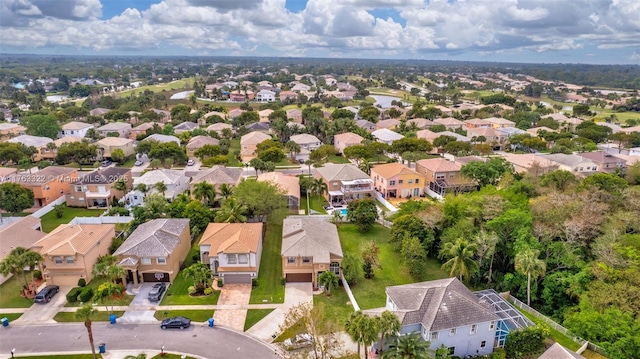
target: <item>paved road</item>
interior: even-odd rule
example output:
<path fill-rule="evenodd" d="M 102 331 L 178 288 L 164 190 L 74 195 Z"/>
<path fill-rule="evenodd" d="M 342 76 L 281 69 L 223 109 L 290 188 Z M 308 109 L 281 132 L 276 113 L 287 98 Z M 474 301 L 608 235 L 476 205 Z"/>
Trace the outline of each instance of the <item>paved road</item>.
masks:
<path fill-rule="evenodd" d="M 167 351 L 183 352 L 210 358 L 277 358 L 274 349 L 250 337 L 219 327 L 210 328 L 205 325 L 197 324 L 185 330 L 161 330 L 158 325 L 134 324 L 122 324 L 112 325 L 102 322 L 92 324 L 96 351 L 99 343 L 106 343 L 106 350 L 147 349 L 159 350 L 163 345 Z M 13 347 L 19 354 L 49 352 L 90 351 L 86 329 L 82 323 L 56 324 L 57 325 L 0 327 L 0 353 L 9 353 Z"/>

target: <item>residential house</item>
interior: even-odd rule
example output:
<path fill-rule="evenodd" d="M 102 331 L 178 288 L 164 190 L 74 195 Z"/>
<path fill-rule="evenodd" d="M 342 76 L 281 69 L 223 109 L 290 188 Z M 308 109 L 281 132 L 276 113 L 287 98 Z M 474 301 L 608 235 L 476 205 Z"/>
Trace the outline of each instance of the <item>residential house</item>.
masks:
<path fill-rule="evenodd" d="M 433 122 L 434 125 L 443 125 L 447 128 L 445 129 L 452 131 L 456 129 L 463 128 L 465 125 L 465 123 L 452 117 L 448 117 L 446 118 L 442 118 L 434 119 Z"/>
<path fill-rule="evenodd" d="M 276 94 L 274 91 L 266 90 L 260 90 L 256 95 L 256 101 L 259 102 L 274 102 L 276 99 Z"/>
<path fill-rule="evenodd" d="M 376 139 L 376 141 L 390 145 L 395 141 L 404 138 L 404 136 L 400 134 L 385 128 L 381 129 L 379 129 L 372 132 L 372 136 Z"/>
<path fill-rule="evenodd" d="M 243 177 L 243 169 L 241 168 L 229 167 L 216 165 L 209 169 L 200 170 L 198 174 L 192 178 L 190 185 L 190 191 L 193 195 L 194 191 L 195 185 L 199 183 L 204 182 L 211 184 L 217 191 L 223 183 L 233 187 L 239 184 Z"/>
<path fill-rule="evenodd" d="M 543 353 L 538 359 L 586 359 L 585 357 L 579 354 L 564 347 L 560 344 L 556 342 Z"/>
<path fill-rule="evenodd" d="M 498 150 L 502 149 L 506 136 L 491 127 L 485 127 L 483 128 L 471 128 L 467 130 L 467 137 L 471 139 L 472 142 L 488 144 L 492 146 L 493 149 Z M 481 141 L 482 137 L 485 140 Z"/>
<path fill-rule="evenodd" d="M 88 130 L 94 128 L 93 124 L 89 124 L 84 122 L 74 121 L 67 123 L 62 126 L 62 130 L 57 137 L 73 136 L 82 137 L 86 137 L 86 135 Z"/>
<path fill-rule="evenodd" d="M 269 116 L 275 111 L 271 109 L 266 109 L 264 110 L 258 111 L 259 121 L 260 122 L 270 122 Z"/>
<path fill-rule="evenodd" d="M 200 135 L 194 137 L 190 139 L 186 146 L 186 153 L 189 158 L 195 158 L 195 152 L 199 149 L 205 145 L 215 145 L 215 146 L 219 145 L 219 140 L 209 136 Z"/>
<path fill-rule="evenodd" d="M 540 126 L 542 127 L 536 127 L 527 129 L 526 132 L 527 133 L 534 137 L 538 136 L 541 131 L 544 131 L 550 133 L 552 132 L 557 133 L 558 131 L 552 129 L 545 126 Z"/>
<path fill-rule="evenodd" d="M 30 173 L 22 173 L 11 176 L 10 181 L 18 183 L 23 187 L 30 188 L 34 193 L 34 207 L 42 207 L 51 203 L 70 192 L 70 183 L 75 182 L 78 177 L 78 173 L 77 169 L 73 168 L 54 166 L 50 166 L 36 172 Z"/>
<path fill-rule="evenodd" d="M 0 141 L 2 141 L 19 136 L 25 135 L 26 131 L 25 127 L 17 124 L 11 123 L 0 123 Z"/>
<path fill-rule="evenodd" d="M 468 289 L 456 278 L 438 280 L 387 287 L 386 292 L 387 298 L 385 307 L 367 310 L 363 313 L 370 315 L 377 315 L 386 310 L 390 311 L 397 316 L 401 324 L 400 334 L 418 333 L 426 341 L 430 341 L 430 347 L 433 351 L 443 346 L 447 348 L 449 355 L 460 357 L 480 355 L 487 355 L 492 353 L 498 334 L 498 323 L 500 318 L 490 304 L 480 299 Z"/>
<path fill-rule="evenodd" d="M 152 134 L 144 139 L 143 141 L 153 140 L 162 143 L 163 143 L 175 142 L 179 147 L 181 143 L 179 138 L 175 136 L 170 135 L 158 134 Z"/>
<path fill-rule="evenodd" d="M 298 134 L 290 137 L 290 141 L 297 143 L 300 147 L 300 151 L 296 155 L 296 160 L 300 161 L 304 161 L 309 159 L 310 152 L 320 147 L 322 143 L 317 137 L 309 134 Z"/>
<path fill-rule="evenodd" d="M 580 155 L 572 154 L 563 154 L 559 153 L 555 154 L 545 155 L 545 158 L 558 164 L 558 169 L 571 172 L 575 175 L 582 176 L 586 176 L 597 173 L 600 171 L 599 165 L 592 160 L 589 159 Z"/>
<path fill-rule="evenodd" d="M 505 160 L 512 164 L 514 170 L 518 173 L 528 173 L 535 177 L 537 177 L 552 171 L 558 169 L 559 165 L 545 156 L 536 154 L 522 154 L 508 153 L 508 152 L 501 155 Z"/>
<path fill-rule="evenodd" d="M 448 193 L 458 194 L 475 190 L 478 184 L 460 174 L 462 163 L 455 161 L 451 161 L 444 158 L 421 159 L 416 162 L 416 171 L 425 176 L 425 192 L 433 197 L 442 198 Z"/>
<path fill-rule="evenodd" d="M 70 186 L 69 194 L 66 195 L 66 206 L 71 207 L 100 208 L 105 208 L 116 201 L 124 197 L 125 193 L 133 188 L 133 180 L 130 168 L 110 167 L 97 169 L 81 176 L 74 182 Z M 125 181 L 127 190 L 121 191 L 114 188 L 114 184 L 120 180 Z"/>
<path fill-rule="evenodd" d="M 140 225 L 134 230 L 120 247 L 112 254 L 118 257 L 120 265 L 126 269 L 127 273 L 124 279 L 128 284 L 132 282 L 137 289 L 140 282 L 173 282 L 182 266 L 191 246 L 191 239 L 189 223 L 189 219 L 179 218 L 175 219 L 154 219 Z"/>
<path fill-rule="evenodd" d="M 257 180 L 260 181 L 269 182 L 277 186 L 281 189 L 285 191 L 287 199 L 287 207 L 291 213 L 298 213 L 300 202 L 300 177 L 293 175 L 289 175 L 279 172 L 263 172 L 258 175 Z"/>
<path fill-rule="evenodd" d="M 340 276 L 340 266 L 343 256 L 336 225 L 325 220 L 301 216 L 288 216 L 283 222 L 281 254 L 282 260 L 283 276 L 287 282 L 311 282 L 315 289 L 318 285 L 317 279 L 323 271 L 331 271 Z"/>
<path fill-rule="evenodd" d="M 271 136 L 261 132 L 251 132 L 241 137 L 240 143 L 241 149 L 241 156 L 242 162 L 247 162 L 256 157 L 255 152 L 258 144 L 262 142 L 273 138 Z"/>
<path fill-rule="evenodd" d="M 375 189 L 386 198 L 408 198 L 421 196 L 424 194 L 425 182 L 425 176 L 399 163 L 388 163 L 374 166 L 371 170 L 371 176 Z"/>
<path fill-rule="evenodd" d="M 1 167 L 0 165 L 0 183 L 7 182 L 13 179 L 14 175 L 17 174 L 18 170 L 17 168 L 5 167 Z"/>
<path fill-rule="evenodd" d="M 216 123 L 207 127 L 206 130 L 209 132 L 215 132 L 220 136 L 222 135 L 222 131 L 226 128 L 229 128 L 227 129 L 232 130 L 232 125 L 225 123 Z"/>
<path fill-rule="evenodd" d="M 52 138 L 45 137 L 26 135 L 21 135 L 9 139 L 5 142 L 14 143 L 20 143 L 28 147 L 34 147 L 37 149 L 46 148 L 46 144 L 53 142 Z M 42 153 L 38 150 L 32 157 L 32 161 L 38 161 L 42 160 Z"/>
<path fill-rule="evenodd" d="M 279 94 L 280 101 L 284 102 L 289 99 L 295 100 L 298 98 L 298 94 L 296 92 L 290 91 L 281 91 Z"/>
<path fill-rule="evenodd" d="M 153 108 L 150 110 L 152 111 L 158 115 L 159 115 L 159 117 L 158 121 L 164 124 L 170 121 L 171 121 L 171 116 L 170 111 Z"/>
<path fill-rule="evenodd" d="M 361 119 L 362 120 L 357 120 L 355 121 L 356 125 L 357 126 L 364 129 L 366 131 L 370 133 L 371 133 L 376 130 L 376 124 L 372 122 L 367 120 Z"/>
<path fill-rule="evenodd" d="M 291 91 L 298 92 L 305 92 L 310 91 L 311 87 L 305 84 L 298 82 L 292 82 L 293 86 L 294 85 L 291 89 Z"/>
<path fill-rule="evenodd" d="M 381 120 L 376 123 L 376 128 L 377 130 L 382 129 L 387 129 L 392 130 L 396 128 L 400 124 L 400 120 L 396 119 L 388 119 L 384 120 Z"/>
<path fill-rule="evenodd" d="M 423 118 L 413 118 L 415 119 L 410 119 L 406 121 L 406 125 L 411 128 L 415 123 L 415 127 L 420 130 L 429 128 L 433 125 L 433 121 Z"/>
<path fill-rule="evenodd" d="M 467 129 L 478 128 L 487 128 L 492 127 L 492 123 L 483 119 L 476 118 L 463 121 Z"/>
<path fill-rule="evenodd" d="M 54 161 L 57 155 L 59 149 L 63 144 L 67 143 L 82 142 L 84 139 L 80 137 L 70 135 L 55 140 L 52 142 L 54 146 L 53 148 L 49 148 L 49 144 L 46 145 L 37 149 L 38 153 L 39 153 L 42 160 L 47 160 Z"/>
<path fill-rule="evenodd" d="M 93 267 L 98 261 L 99 257 L 109 255 L 109 247 L 115 235 L 115 224 L 62 224 L 31 246 L 33 250 L 39 252 L 43 258 L 42 265 L 42 274 L 48 285 L 75 286 L 82 277 L 88 284 L 93 278 Z"/>
<path fill-rule="evenodd" d="M 112 122 L 97 128 L 96 131 L 99 135 L 103 137 L 107 137 L 109 133 L 118 133 L 118 137 L 123 138 L 129 138 L 130 136 L 132 127 L 131 124 L 122 122 Z"/>
<path fill-rule="evenodd" d="M 152 122 L 145 122 L 133 128 L 132 129 L 128 139 L 135 140 L 140 136 L 146 135 L 148 130 L 149 130 L 153 129 L 154 125 L 158 125 L 160 129 L 164 127 L 164 124 L 160 124 Z"/>
<path fill-rule="evenodd" d="M 215 116 L 219 117 L 222 121 L 226 120 L 227 116 L 227 114 L 222 112 L 215 111 L 211 111 L 203 115 L 203 120 L 204 118 L 205 122 L 212 122 L 212 121 L 208 120 L 210 116 Z M 217 119 L 213 121 L 213 122 L 215 122 L 220 121 Z"/>
<path fill-rule="evenodd" d="M 344 149 L 350 146 L 361 144 L 364 139 L 363 137 L 359 135 L 352 132 L 345 132 L 347 133 L 342 133 L 334 136 L 334 147 L 338 153 L 344 153 Z"/>
<path fill-rule="evenodd" d="M 134 145 L 134 141 L 128 138 L 112 137 L 105 137 L 95 143 L 98 149 L 97 154 L 98 159 L 101 160 L 107 158 L 111 158 L 112 154 L 114 150 L 119 149 L 123 152 L 125 157 L 134 155 L 135 151 Z"/>
<path fill-rule="evenodd" d="M 623 172 L 626 170 L 626 160 L 615 155 L 609 154 L 605 152 L 601 151 L 597 151 L 593 152 L 589 152 L 581 153 L 579 155 L 589 160 L 593 161 L 597 165 L 600 172 L 610 173 Z"/>
<path fill-rule="evenodd" d="M 13 249 L 18 247 L 29 248 L 35 243 L 46 235 L 41 229 L 41 220 L 37 217 L 31 215 L 23 217 L 12 217 L 16 220 L 6 217 L 0 223 L 0 254 L 0 261 L 3 261 Z M 0 273 L 0 284 L 4 283 L 11 275 L 6 277 Z"/>
<path fill-rule="evenodd" d="M 271 132 L 270 125 L 268 122 L 255 122 L 250 124 L 245 126 L 245 127 L 248 131 L 249 132 L 259 132 L 264 133 L 266 134 Z"/>
<path fill-rule="evenodd" d="M 484 119 L 484 121 L 489 122 L 494 129 L 504 128 L 515 127 L 515 122 L 503 118 L 491 117 L 489 118 Z"/>
<path fill-rule="evenodd" d="M 128 206 L 132 206 L 143 205 L 145 196 L 147 194 L 154 193 L 161 193 L 168 201 L 172 201 L 177 195 L 186 191 L 189 187 L 190 177 L 185 176 L 184 170 L 160 169 L 146 172 L 140 177 L 134 180 L 133 185 L 133 190 L 129 192 L 125 195 L 125 200 Z M 166 189 L 163 193 L 158 191 L 156 187 L 156 183 L 164 183 Z M 146 194 L 136 188 L 140 185 L 145 185 L 147 189 Z"/>
<path fill-rule="evenodd" d="M 467 137 L 454 132 L 448 131 L 438 132 L 434 132 L 430 130 L 421 130 L 416 132 L 416 137 L 422 139 L 426 140 L 433 143 L 436 138 L 443 136 L 447 136 L 454 137 L 457 141 L 466 142 L 470 142 L 470 139 Z"/>
<path fill-rule="evenodd" d="M 353 200 L 371 197 L 374 195 L 375 191 L 371 177 L 352 164 L 327 164 L 316 169 L 315 179 L 321 178 L 327 185 L 328 191 L 325 195 L 325 197 L 333 207 L 339 207 L 344 205 Z"/>
<path fill-rule="evenodd" d="M 255 95 L 253 91 L 247 90 L 246 91 L 242 90 L 236 90 L 229 93 L 229 100 L 233 102 L 242 102 L 246 101 L 253 100 Z"/>
<path fill-rule="evenodd" d="M 190 132 L 199 127 L 197 123 L 191 122 L 183 122 L 173 127 L 175 128 L 174 129 L 174 134 L 179 134 L 183 132 Z"/>
<path fill-rule="evenodd" d="M 105 108 L 101 108 L 99 107 L 89 111 L 89 115 L 94 116 L 98 116 L 100 117 L 107 113 L 111 111 L 111 110 Z"/>
<path fill-rule="evenodd" d="M 251 284 L 253 279 L 258 276 L 263 245 L 263 223 L 209 223 L 199 243 L 201 262 L 209 265 L 214 275 L 221 279 L 224 284 Z"/>
<path fill-rule="evenodd" d="M 233 119 L 237 117 L 246 111 L 239 108 L 237 108 L 229 111 L 229 119 Z"/>
<path fill-rule="evenodd" d="M 286 111 L 286 115 L 288 119 L 289 119 L 293 122 L 298 124 L 302 123 L 302 110 L 298 109 L 290 109 Z"/>

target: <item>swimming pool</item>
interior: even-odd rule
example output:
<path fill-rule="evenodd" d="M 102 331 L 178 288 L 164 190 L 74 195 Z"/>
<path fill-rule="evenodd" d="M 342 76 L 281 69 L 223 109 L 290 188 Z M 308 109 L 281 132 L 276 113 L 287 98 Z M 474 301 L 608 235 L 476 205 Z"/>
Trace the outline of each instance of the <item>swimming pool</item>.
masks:
<path fill-rule="evenodd" d="M 342 208 L 344 209 L 340 209 L 339 211 L 341 215 L 342 216 L 346 216 L 348 211 L 349 210 Z"/>

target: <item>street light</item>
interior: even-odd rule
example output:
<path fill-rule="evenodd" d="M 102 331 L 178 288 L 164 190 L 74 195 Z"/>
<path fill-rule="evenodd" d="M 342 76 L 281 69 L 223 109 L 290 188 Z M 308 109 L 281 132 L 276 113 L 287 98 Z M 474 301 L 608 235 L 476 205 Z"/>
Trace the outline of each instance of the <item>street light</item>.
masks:
<path fill-rule="evenodd" d="M 14 358 L 14 354 L 16 349 L 14 347 L 11 351 L 11 358 L 13 359 Z"/>

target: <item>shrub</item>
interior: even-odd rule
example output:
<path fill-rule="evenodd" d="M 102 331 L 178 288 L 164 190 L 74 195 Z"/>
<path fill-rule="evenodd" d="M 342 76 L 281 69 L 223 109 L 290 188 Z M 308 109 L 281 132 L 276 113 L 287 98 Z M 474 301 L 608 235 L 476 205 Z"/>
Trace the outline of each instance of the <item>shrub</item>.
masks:
<path fill-rule="evenodd" d="M 90 287 L 84 287 L 78 296 L 78 300 L 79 300 L 84 303 L 85 302 L 89 302 L 93 297 L 93 289 Z"/>
<path fill-rule="evenodd" d="M 195 293 L 196 291 L 195 287 L 193 286 L 189 286 L 188 288 L 188 292 L 190 295 Z"/>
<path fill-rule="evenodd" d="M 85 287 L 86 285 L 86 280 L 84 278 L 80 278 L 78 281 L 77 285 L 80 287 Z"/>
<path fill-rule="evenodd" d="M 192 254 L 192 259 L 193 263 L 198 263 L 200 260 L 200 254 L 199 252 Z"/>
<path fill-rule="evenodd" d="M 33 275 L 34 278 L 38 280 L 40 280 L 44 277 L 42 277 L 42 272 L 39 270 L 34 270 Z"/>
<path fill-rule="evenodd" d="M 495 348 L 491 355 L 490 354 L 490 359 L 506 359 L 506 353 L 504 349 L 505 348 Z"/>
<path fill-rule="evenodd" d="M 252 278 L 252 288 L 256 288 L 257 287 L 259 283 L 258 284 L 258 279 L 256 278 Z"/>
<path fill-rule="evenodd" d="M 281 283 L 281 285 L 285 286 L 286 284 L 286 278 L 284 277 L 282 277 L 280 281 Z"/>
<path fill-rule="evenodd" d="M 78 296 L 79 294 L 82 290 L 83 289 L 79 287 L 75 287 L 71 289 L 66 296 L 67 301 L 70 303 L 74 303 L 78 300 Z"/>
<path fill-rule="evenodd" d="M 512 331 L 508 334 L 505 349 L 508 358 L 517 358 L 531 354 L 533 354 L 544 349 L 545 331 L 541 328 L 537 326 L 532 326 L 523 329 Z"/>
<path fill-rule="evenodd" d="M 218 282 L 218 287 L 223 287 L 224 284 L 222 279 L 220 278 L 219 277 L 217 284 Z"/>
<path fill-rule="evenodd" d="M 208 287 L 204 289 L 204 294 L 207 295 L 211 295 L 213 292 L 213 288 L 209 287 Z"/>

